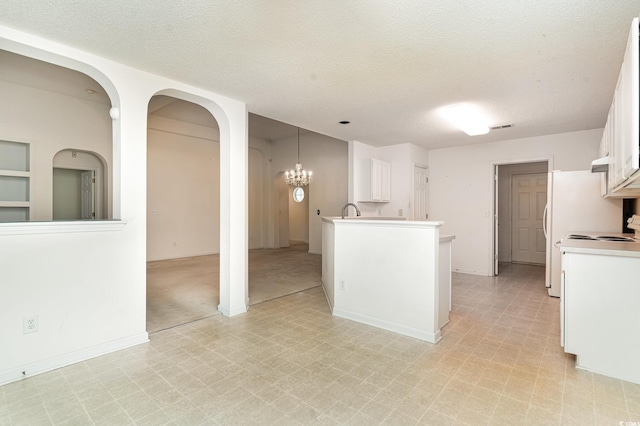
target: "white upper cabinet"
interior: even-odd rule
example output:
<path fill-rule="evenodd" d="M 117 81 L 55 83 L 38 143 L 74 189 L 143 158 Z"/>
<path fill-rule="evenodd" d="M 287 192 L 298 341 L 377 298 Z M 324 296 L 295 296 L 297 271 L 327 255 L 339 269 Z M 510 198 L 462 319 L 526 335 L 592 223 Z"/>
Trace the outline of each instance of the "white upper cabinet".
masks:
<path fill-rule="evenodd" d="M 615 196 L 631 196 L 640 194 L 640 98 L 639 81 L 640 77 L 639 56 L 640 51 L 639 22 L 637 17 L 633 21 L 623 61 L 605 128 L 601 145 L 601 150 L 611 161 L 604 195 Z"/>
<path fill-rule="evenodd" d="M 389 202 L 390 198 L 391 186 L 390 182 L 391 178 L 391 166 L 389 162 L 376 159 L 366 159 L 360 161 L 359 190 L 356 195 L 356 201 L 363 202 Z"/>

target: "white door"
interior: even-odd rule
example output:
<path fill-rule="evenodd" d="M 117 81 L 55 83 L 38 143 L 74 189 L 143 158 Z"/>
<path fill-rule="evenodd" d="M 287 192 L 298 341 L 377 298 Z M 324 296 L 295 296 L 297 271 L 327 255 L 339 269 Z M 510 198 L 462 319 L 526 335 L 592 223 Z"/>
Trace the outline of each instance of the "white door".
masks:
<path fill-rule="evenodd" d="M 414 189 L 413 212 L 413 220 L 428 220 L 428 176 L 426 167 L 415 165 L 414 168 Z"/>
<path fill-rule="evenodd" d="M 512 261 L 517 262 L 541 264 L 545 264 L 546 242 L 543 225 L 543 217 L 547 196 L 547 173 L 512 175 Z"/>
<path fill-rule="evenodd" d="M 81 181 L 81 220 L 91 220 L 95 219 L 95 196 L 94 198 L 95 175 L 95 171 L 85 171 L 80 173 Z"/>

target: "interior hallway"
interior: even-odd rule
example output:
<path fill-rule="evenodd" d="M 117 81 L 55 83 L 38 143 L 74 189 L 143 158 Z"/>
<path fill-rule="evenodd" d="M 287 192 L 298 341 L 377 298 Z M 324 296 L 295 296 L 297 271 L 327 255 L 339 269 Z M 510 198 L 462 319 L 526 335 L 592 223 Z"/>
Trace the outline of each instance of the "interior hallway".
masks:
<path fill-rule="evenodd" d="M 323 289 L 317 287 L 253 306 L 246 314 L 230 318 L 218 315 L 150 335 L 150 342 L 0 387 L 0 424 L 80 424 L 213 425 L 248 424 L 286 425 L 307 424 L 354 425 L 397 424 L 596 425 L 640 420 L 640 386 L 575 369 L 572 356 L 564 354 L 559 344 L 559 300 L 547 296 L 544 286 L 544 268 L 530 265 L 504 265 L 498 278 L 453 273 L 453 310 L 442 341 L 435 345 L 330 315 Z"/>
<path fill-rule="evenodd" d="M 218 314 L 219 296 L 219 255 L 203 256 L 148 262 L 147 267 L 147 332 L 152 333 Z M 321 255 L 308 254 L 308 244 L 292 244 L 289 248 L 249 250 L 249 296 L 251 305 L 321 285 Z"/>

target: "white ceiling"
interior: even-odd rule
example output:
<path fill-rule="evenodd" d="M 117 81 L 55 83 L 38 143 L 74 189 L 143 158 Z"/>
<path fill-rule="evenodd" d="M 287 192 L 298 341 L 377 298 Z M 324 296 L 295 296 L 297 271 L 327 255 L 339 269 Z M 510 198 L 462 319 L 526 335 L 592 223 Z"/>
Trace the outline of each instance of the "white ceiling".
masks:
<path fill-rule="evenodd" d="M 640 15 L 639 0 L 439 0 L 350 0 L 309 0 L 293 2 L 258 0 L 230 1 L 197 0 L 168 2 L 117 0 L 103 2 L 3 0 L 0 24 L 59 41 L 135 67 L 204 88 L 246 102 L 250 112 L 344 140 L 356 140 L 377 146 L 409 142 L 429 148 L 510 139 L 602 127 L 611 101 L 632 17 Z M 473 102 L 484 108 L 492 126 L 515 124 L 513 128 L 493 131 L 483 136 L 469 137 L 442 121 L 436 111 L 440 106 L 460 102 Z M 339 120 L 351 120 L 350 125 L 338 125 Z"/>

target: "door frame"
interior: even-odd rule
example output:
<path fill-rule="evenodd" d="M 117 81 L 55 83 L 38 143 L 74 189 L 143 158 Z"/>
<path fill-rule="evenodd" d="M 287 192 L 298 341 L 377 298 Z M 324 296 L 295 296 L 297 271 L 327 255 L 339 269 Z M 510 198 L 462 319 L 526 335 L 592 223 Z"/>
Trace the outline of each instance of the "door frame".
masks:
<path fill-rule="evenodd" d="M 499 253 L 498 248 L 499 239 L 498 230 L 498 207 L 499 203 L 498 182 L 498 175 L 500 166 L 545 162 L 547 163 L 547 171 L 553 170 L 553 156 L 547 157 L 535 157 L 519 159 L 499 161 L 495 161 L 491 163 L 489 183 L 491 186 L 492 202 L 490 222 L 490 228 L 492 237 L 492 248 L 489 252 L 489 264 L 494 266 L 490 270 L 490 276 L 495 276 L 499 274 L 498 265 L 498 257 Z"/>

